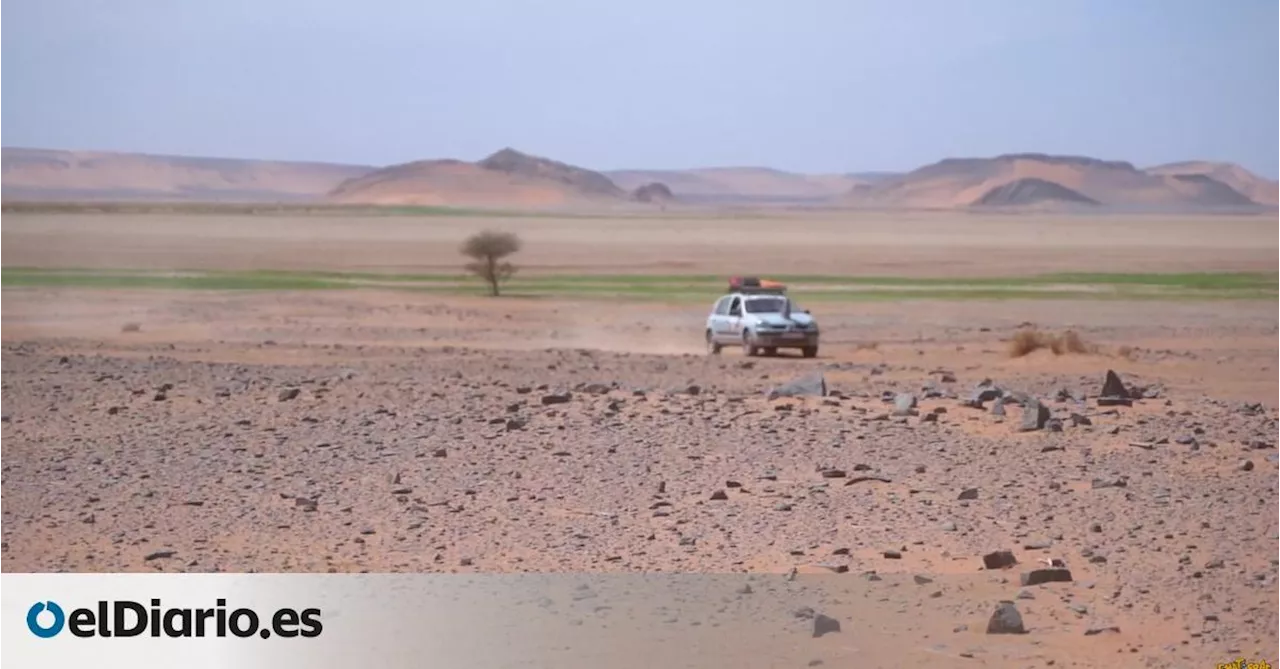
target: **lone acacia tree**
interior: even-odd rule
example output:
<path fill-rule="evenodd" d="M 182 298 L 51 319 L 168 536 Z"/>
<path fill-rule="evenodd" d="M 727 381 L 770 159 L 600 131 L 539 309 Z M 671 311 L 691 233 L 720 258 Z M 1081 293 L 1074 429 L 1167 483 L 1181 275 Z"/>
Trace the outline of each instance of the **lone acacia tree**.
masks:
<path fill-rule="evenodd" d="M 500 283 L 511 277 L 517 268 L 502 259 L 520 250 L 521 243 L 518 237 L 511 233 L 491 231 L 482 231 L 468 238 L 461 247 L 461 253 L 473 260 L 464 267 L 471 273 L 479 277 L 488 283 L 491 296 L 500 295 Z"/>

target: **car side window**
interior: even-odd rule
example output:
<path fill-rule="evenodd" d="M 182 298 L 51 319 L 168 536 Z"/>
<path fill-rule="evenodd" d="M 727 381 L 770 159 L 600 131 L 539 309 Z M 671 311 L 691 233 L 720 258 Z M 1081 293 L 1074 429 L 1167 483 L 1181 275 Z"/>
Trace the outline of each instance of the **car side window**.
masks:
<path fill-rule="evenodd" d="M 727 315 L 729 309 L 730 297 L 724 296 L 715 305 L 714 313 L 717 315 Z"/>
<path fill-rule="evenodd" d="M 739 297 L 734 297 L 730 305 L 729 310 L 729 315 L 734 316 L 741 316 L 741 301 Z"/>

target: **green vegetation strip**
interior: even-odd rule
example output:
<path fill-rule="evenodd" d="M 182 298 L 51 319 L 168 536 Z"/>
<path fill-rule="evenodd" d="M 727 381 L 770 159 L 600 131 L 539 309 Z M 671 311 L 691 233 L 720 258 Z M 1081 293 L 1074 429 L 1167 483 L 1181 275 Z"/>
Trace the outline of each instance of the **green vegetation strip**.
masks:
<path fill-rule="evenodd" d="M 1158 300 L 1276 299 L 1280 273 L 1094 274 L 1068 273 L 1005 278 L 920 278 L 898 277 L 778 276 L 801 302 L 824 302 L 919 299 L 963 300 L 1049 299 Z M 79 288 L 229 290 L 395 289 L 466 295 L 485 293 L 480 280 L 461 274 L 403 274 L 266 271 L 215 272 L 203 271 L 150 271 L 14 268 L 0 269 L 0 283 L 5 287 L 56 287 Z M 503 287 L 510 296 L 606 298 L 697 302 L 711 300 L 725 292 L 725 276 L 670 275 L 518 275 Z"/>

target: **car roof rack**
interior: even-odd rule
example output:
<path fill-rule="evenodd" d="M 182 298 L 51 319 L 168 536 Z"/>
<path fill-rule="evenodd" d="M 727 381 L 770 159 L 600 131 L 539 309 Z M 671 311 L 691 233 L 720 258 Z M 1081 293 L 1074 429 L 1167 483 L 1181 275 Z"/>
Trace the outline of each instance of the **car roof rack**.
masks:
<path fill-rule="evenodd" d="M 739 292 L 745 294 L 767 294 L 786 295 L 786 287 L 784 283 L 755 277 L 730 277 L 729 282 L 729 292 Z"/>

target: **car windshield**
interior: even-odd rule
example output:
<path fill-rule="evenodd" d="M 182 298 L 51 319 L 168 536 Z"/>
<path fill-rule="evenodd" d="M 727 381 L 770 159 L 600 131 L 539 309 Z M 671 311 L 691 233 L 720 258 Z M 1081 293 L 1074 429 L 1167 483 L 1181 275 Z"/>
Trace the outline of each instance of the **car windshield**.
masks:
<path fill-rule="evenodd" d="M 767 298 L 757 298 L 746 300 L 745 304 L 745 308 L 748 313 L 781 313 L 784 309 L 787 299 L 778 297 L 769 297 Z"/>

